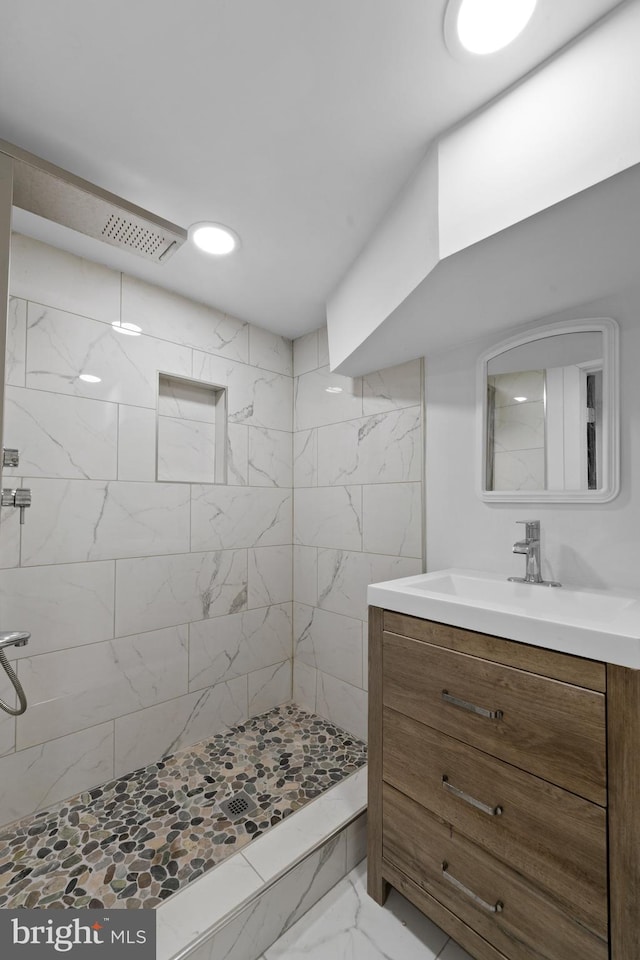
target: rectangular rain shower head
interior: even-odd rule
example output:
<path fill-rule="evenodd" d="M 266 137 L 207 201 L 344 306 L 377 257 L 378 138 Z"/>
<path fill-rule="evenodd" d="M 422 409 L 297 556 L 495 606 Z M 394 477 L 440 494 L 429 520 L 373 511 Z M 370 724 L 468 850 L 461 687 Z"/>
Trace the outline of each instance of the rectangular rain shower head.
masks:
<path fill-rule="evenodd" d="M 13 202 L 15 206 L 121 249 L 126 250 L 158 263 L 166 261 L 187 239 L 187 231 L 111 193 L 5 141 L 0 140 L 0 153 L 12 158 L 14 167 Z"/>

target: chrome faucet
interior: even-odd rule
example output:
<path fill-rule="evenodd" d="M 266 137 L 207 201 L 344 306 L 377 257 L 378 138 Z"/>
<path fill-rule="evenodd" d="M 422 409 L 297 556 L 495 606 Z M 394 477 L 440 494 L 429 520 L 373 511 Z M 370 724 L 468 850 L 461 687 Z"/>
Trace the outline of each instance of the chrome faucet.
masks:
<path fill-rule="evenodd" d="M 513 546 L 513 553 L 526 555 L 526 572 L 525 577 L 508 577 L 509 581 L 556 587 L 562 586 L 559 582 L 543 580 L 540 571 L 540 521 L 517 521 L 525 524 L 525 539 L 515 542 Z"/>

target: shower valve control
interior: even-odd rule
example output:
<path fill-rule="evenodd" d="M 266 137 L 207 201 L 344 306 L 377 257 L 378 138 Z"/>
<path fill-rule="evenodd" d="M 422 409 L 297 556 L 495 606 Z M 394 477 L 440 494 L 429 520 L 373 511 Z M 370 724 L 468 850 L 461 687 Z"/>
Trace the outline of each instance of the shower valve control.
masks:
<path fill-rule="evenodd" d="M 19 488 L 15 489 L 7 488 L 3 488 L 1 492 L 0 506 L 10 506 L 19 508 L 20 512 L 20 524 L 24 524 L 24 512 L 27 507 L 31 506 L 32 501 L 30 488 Z"/>

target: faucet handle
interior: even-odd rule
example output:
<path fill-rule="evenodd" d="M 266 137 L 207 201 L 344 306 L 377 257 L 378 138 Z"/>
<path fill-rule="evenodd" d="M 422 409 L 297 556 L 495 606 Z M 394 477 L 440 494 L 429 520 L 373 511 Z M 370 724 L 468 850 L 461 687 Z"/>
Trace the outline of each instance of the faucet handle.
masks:
<path fill-rule="evenodd" d="M 540 520 L 531 520 L 529 521 L 516 521 L 516 523 L 523 524 L 525 525 L 525 539 L 530 540 L 536 540 L 540 538 Z"/>

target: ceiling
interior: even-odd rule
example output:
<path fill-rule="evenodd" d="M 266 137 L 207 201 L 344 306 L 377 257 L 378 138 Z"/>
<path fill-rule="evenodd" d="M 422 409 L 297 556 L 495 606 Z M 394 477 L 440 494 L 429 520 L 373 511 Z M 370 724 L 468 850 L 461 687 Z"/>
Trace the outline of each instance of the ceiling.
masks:
<path fill-rule="evenodd" d="M 615 7 L 620 0 L 540 0 L 527 30 L 511 47 L 488 58 L 455 59 L 445 48 L 442 30 L 445 0 L 183 0 L 110 0 L 101 4 L 78 0 L 3 0 L 0 12 L 0 137 L 36 154 L 183 227 L 205 218 L 225 223 L 240 233 L 242 248 L 230 259 L 211 258 L 186 244 L 164 265 L 158 266 L 17 210 L 13 224 L 18 230 L 178 292 L 291 338 L 324 324 L 327 299 L 434 138 L 494 98 Z"/>

